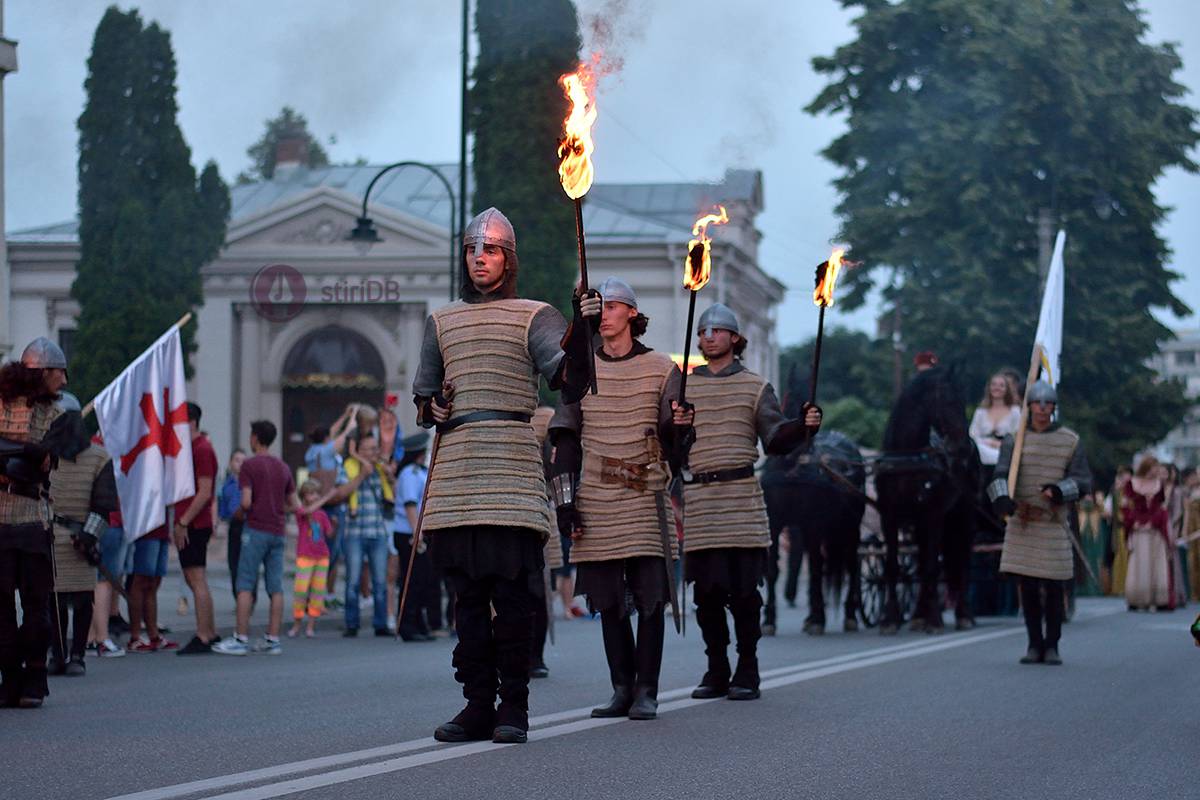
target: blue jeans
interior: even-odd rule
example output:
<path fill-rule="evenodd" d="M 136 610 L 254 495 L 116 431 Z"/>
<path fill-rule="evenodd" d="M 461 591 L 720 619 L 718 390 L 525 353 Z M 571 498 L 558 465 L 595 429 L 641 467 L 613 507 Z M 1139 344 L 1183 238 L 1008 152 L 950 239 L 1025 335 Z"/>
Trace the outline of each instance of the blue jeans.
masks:
<path fill-rule="evenodd" d="M 372 624 L 375 629 L 387 628 L 387 587 L 386 580 L 388 556 L 388 538 L 384 536 L 369 538 L 357 536 L 347 536 L 342 539 L 343 550 L 346 565 L 345 600 L 344 614 L 346 629 L 357 629 L 360 625 L 360 618 L 358 593 L 364 555 L 369 563 L 373 602 Z"/>
<path fill-rule="evenodd" d="M 102 573 L 98 573 L 98 580 L 107 581 L 111 579 L 118 582 L 125 573 L 126 554 L 129 547 L 124 540 L 124 532 L 122 527 L 108 527 L 100 538 L 101 563 L 108 570 L 109 578 Z"/>
<path fill-rule="evenodd" d="M 166 576 L 169 555 L 170 541 L 151 539 L 143 537 L 136 540 L 134 547 L 134 562 L 132 574 L 136 575 L 160 578 Z"/>
<path fill-rule="evenodd" d="M 259 565 L 263 567 L 267 595 L 282 594 L 283 557 L 285 540 L 284 536 L 245 527 L 242 533 L 241 548 L 237 570 L 236 585 L 238 592 L 242 591 L 256 593 Z"/>

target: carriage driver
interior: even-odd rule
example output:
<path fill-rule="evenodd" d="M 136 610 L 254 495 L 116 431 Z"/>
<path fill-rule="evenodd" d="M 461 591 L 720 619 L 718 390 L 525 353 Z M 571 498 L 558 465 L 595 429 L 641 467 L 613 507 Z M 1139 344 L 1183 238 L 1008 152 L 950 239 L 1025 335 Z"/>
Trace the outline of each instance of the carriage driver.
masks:
<path fill-rule="evenodd" d="M 718 302 L 702 313 L 697 329 L 700 350 L 708 363 L 691 372 L 686 399 L 695 409 L 695 438 L 683 471 L 685 507 L 685 577 L 695 584 L 696 617 L 706 646 L 707 669 L 692 697 L 748 700 L 760 697 L 756 644 L 761 635 L 759 586 L 766 577 L 770 541 L 768 519 L 762 489 L 754 473 L 760 439 L 767 454 L 787 454 L 817 433 L 821 423 L 821 408 L 805 403 L 803 420 L 786 420 L 771 384 L 745 367 L 739 358 L 748 344 L 733 310 Z M 732 674 L 726 651 L 730 640 L 724 609 L 732 611 L 738 656 L 737 669 Z"/>
<path fill-rule="evenodd" d="M 1079 435 L 1053 420 L 1058 398 L 1054 386 L 1039 380 L 1028 390 L 1029 418 L 1013 497 L 1009 497 L 1008 480 L 1015 442 L 1011 435 L 1004 439 L 988 494 L 998 516 L 1008 516 L 999 571 L 1017 576 L 1028 637 L 1028 651 L 1020 660 L 1020 664 L 1062 664 L 1058 649 L 1064 605 L 1063 582 L 1073 578 L 1074 566 L 1066 506 L 1090 491 L 1091 475 Z"/>

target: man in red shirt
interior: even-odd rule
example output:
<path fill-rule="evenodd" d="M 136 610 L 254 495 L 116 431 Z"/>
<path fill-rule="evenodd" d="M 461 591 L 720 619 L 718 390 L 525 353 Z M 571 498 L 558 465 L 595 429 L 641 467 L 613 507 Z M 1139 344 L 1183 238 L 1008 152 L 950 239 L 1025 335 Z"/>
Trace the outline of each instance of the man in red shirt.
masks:
<path fill-rule="evenodd" d="M 286 514 L 296 512 L 300 507 L 291 471 L 283 461 L 268 453 L 278 431 L 272 422 L 260 420 L 251 423 L 250 443 L 253 456 L 245 461 L 239 474 L 239 484 L 242 493 L 241 506 L 246 515 L 237 574 L 237 625 L 235 635 L 212 646 L 214 653 L 243 656 L 252 651 L 272 655 L 282 653 L 279 637 L 283 607 L 282 577 Z M 254 591 L 261 565 L 263 572 L 266 591 L 270 599 L 270 613 L 267 634 L 251 649 L 248 638 Z"/>
<path fill-rule="evenodd" d="M 188 402 L 187 407 L 191 444 L 195 490 L 194 497 L 176 503 L 174 528 L 172 535 L 186 583 L 193 592 L 197 626 L 196 634 L 187 645 L 178 651 L 178 655 L 197 655 L 211 653 L 211 645 L 218 637 L 215 628 L 212 597 L 206 579 L 206 555 L 213 528 L 212 501 L 215 480 L 218 470 L 218 462 L 210 440 L 200 432 L 201 409 L 196 403 Z"/>

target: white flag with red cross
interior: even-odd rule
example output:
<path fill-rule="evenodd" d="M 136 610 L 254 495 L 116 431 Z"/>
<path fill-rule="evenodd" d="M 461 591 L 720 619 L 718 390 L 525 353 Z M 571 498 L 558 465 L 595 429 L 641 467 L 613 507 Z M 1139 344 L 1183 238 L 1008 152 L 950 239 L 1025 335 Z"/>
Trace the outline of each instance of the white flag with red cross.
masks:
<path fill-rule="evenodd" d="M 165 524 L 167 507 L 195 495 L 190 435 L 187 416 L 184 364 L 179 329 L 173 326 L 129 366 L 95 398 L 95 408 L 106 448 L 112 456 L 126 540 L 132 541 Z"/>

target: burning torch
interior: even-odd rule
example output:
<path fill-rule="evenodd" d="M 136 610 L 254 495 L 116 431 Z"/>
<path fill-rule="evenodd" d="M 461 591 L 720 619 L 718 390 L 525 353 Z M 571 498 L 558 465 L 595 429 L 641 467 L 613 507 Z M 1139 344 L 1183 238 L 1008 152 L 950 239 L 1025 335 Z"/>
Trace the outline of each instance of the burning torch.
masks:
<path fill-rule="evenodd" d="M 834 304 L 834 293 L 838 276 L 843 265 L 844 249 L 835 249 L 827 261 L 823 262 L 817 266 L 813 302 L 819 309 L 818 330 L 815 345 L 810 384 L 810 404 L 816 405 L 817 388 L 822 345 L 825 314 L 826 308 Z"/>
<path fill-rule="evenodd" d="M 682 376 L 678 403 L 682 407 L 685 403 L 686 384 L 689 371 L 690 347 L 694 335 L 693 327 L 697 293 L 708 283 L 711 273 L 711 240 L 707 232 L 708 226 L 726 224 L 729 220 L 724 206 L 719 206 L 719 212 L 700 216 L 693 225 L 692 234 L 694 238 L 689 241 L 687 255 L 685 259 L 683 284 L 690 292 Z"/>
<path fill-rule="evenodd" d="M 582 210 L 582 198 L 591 188 L 594 173 L 591 157 L 594 145 L 590 130 L 598 115 L 593 97 L 595 86 L 595 74 L 589 65 L 581 63 L 575 72 L 560 76 L 559 81 L 570 104 L 570 111 L 563 123 L 563 134 L 558 147 L 560 181 L 567 195 L 574 203 L 580 270 L 580 294 L 586 293 L 589 288 Z M 598 392 L 595 374 L 595 361 L 589 338 L 589 384 L 592 395 Z"/>

